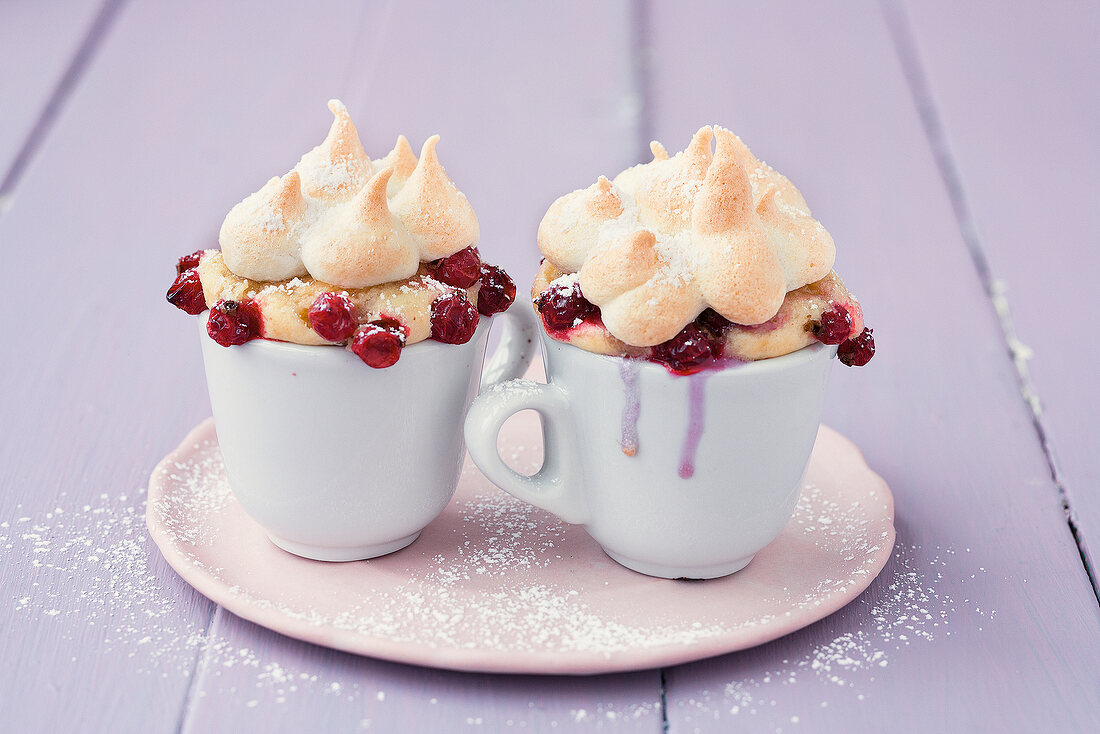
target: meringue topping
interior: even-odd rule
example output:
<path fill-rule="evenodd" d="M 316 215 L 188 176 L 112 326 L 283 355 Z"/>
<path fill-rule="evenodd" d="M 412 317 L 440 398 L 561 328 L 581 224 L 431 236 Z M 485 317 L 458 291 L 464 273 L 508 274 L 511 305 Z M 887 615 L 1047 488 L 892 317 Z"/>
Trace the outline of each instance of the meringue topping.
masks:
<path fill-rule="evenodd" d="M 419 161 L 403 187 L 393 197 L 392 208 L 408 229 L 421 243 L 421 258 L 427 260 L 442 258 L 466 247 L 475 245 L 479 239 L 479 224 L 470 204 L 447 175 L 435 152 L 440 136 L 434 134 L 424 144 Z"/>
<path fill-rule="evenodd" d="M 660 143 L 651 143 L 654 160 L 622 171 L 611 183 L 602 177 L 595 185 L 563 196 L 552 204 L 539 227 L 538 244 L 546 259 L 562 272 L 577 273 L 584 297 L 600 307 L 604 325 L 613 336 L 634 347 L 650 347 L 672 338 L 709 306 L 733 323 L 747 325 L 763 324 L 777 314 L 787 293 L 819 280 L 831 272 L 836 250 L 828 232 L 814 219 L 799 191 L 784 177 L 756 158 L 735 134 L 719 126 L 705 126 L 696 133 L 687 149 L 671 157 Z"/>
<path fill-rule="evenodd" d="M 303 275 L 307 272 L 300 255 L 299 239 L 303 230 L 307 204 L 302 195 L 300 177 L 295 169 L 282 177 L 274 177 L 261 189 L 233 207 L 222 224 L 218 240 L 223 244 L 226 264 L 235 272 L 257 280 L 279 280 Z"/>
<path fill-rule="evenodd" d="M 372 174 L 372 163 L 363 148 L 356 129 L 344 104 L 336 99 L 329 101 L 328 106 L 335 117 L 329 132 L 323 143 L 302 156 L 296 167 L 301 176 L 305 194 L 313 198 L 340 202 L 351 198 L 363 185 Z"/>
<path fill-rule="evenodd" d="M 419 161 L 405 137 L 400 135 L 392 151 L 375 162 L 367 156 L 345 106 L 336 99 L 328 103 L 334 119 L 325 141 L 304 155 L 288 175 L 272 179 L 261 189 L 232 208 L 222 226 L 219 238 L 226 266 L 239 277 L 262 281 L 276 281 L 307 275 L 342 288 L 360 288 L 410 278 L 422 262 L 445 257 L 478 243 L 480 227 L 472 207 L 448 176 L 435 151 L 439 136 L 432 136 L 424 145 Z"/>

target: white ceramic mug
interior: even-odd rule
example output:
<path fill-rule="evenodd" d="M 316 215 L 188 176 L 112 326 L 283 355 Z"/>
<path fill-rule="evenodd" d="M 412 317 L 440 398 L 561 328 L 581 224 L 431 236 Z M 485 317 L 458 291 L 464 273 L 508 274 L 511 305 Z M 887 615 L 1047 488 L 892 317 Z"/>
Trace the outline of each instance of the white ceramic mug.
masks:
<path fill-rule="evenodd" d="M 483 391 L 468 411 L 465 426 L 467 448 L 480 470 L 498 487 L 571 523 L 582 524 L 611 558 L 631 569 L 656 577 L 705 579 L 728 575 L 742 568 L 779 533 L 792 514 L 818 430 L 827 376 L 837 348 L 816 344 L 789 355 L 686 376 L 673 376 L 660 364 L 598 355 L 543 337 L 547 384 L 515 379 Z M 497 435 L 507 418 L 525 408 L 541 413 L 545 446 L 543 467 L 533 477 L 513 472 L 499 457 Z"/>
<path fill-rule="evenodd" d="M 209 391 L 221 450 L 231 488 L 240 505 L 266 530 L 274 544 L 292 553 L 316 560 L 345 561 L 371 558 L 405 548 L 443 510 L 454 494 L 465 453 L 462 435 L 463 418 L 483 378 L 482 362 L 491 323 L 503 318 L 508 328 L 484 369 L 484 385 L 524 374 L 535 349 L 535 322 L 530 305 L 518 303 L 504 313 L 482 319 L 472 339 L 461 346 L 427 340 L 404 348 L 397 364 L 374 370 L 346 349 L 333 346 L 306 346 L 260 339 L 225 349 L 206 334 L 206 317 L 198 318 Z"/>

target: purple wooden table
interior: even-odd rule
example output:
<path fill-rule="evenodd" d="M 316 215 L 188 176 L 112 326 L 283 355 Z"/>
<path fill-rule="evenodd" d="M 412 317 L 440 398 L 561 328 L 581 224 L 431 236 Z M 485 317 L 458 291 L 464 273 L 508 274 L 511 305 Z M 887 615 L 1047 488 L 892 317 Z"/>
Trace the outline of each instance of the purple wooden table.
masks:
<path fill-rule="evenodd" d="M 608 2 L 543 5 L 326 2 L 306 8 L 100 0 L 0 3 L 0 248 L 5 256 L 6 345 L 0 367 L 0 617 L 3 625 L 0 720 L 9 731 L 454 731 L 476 729 L 671 731 L 1100 731 L 1100 616 L 1093 569 L 1100 549 L 1100 461 L 1091 275 L 1099 269 L 1100 107 L 1100 13 L 1095 3 L 1063 2 L 1007 12 L 1000 3 L 856 2 L 847 5 Z M 441 131 L 448 169 L 479 210 L 483 249 L 526 284 L 537 265 L 534 229 L 553 197 L 636 162 L 654 137 L 679 150 L 700 124 L 719 120 L 798 184 L 839 243 L 839 270 L 865 303 L 881 351 L 869 368 L 835 372 L 825 420 L 856 441 L 896 493 L 899 546 L 883 574 L 859 600 L 815 626 L 755 650 L 662 670 L 585 679 L 465 675 L 359 658 L 288 639 L 236 618 L 192 591 L 167 567 L 145 534 L 143 488 L 152 466 L 209 412 L 192 326 L 162 301 L 175 256 L 212 243 L 227 208 L 318 141 L 326 126 L 323 102 L 334 95 L 348 102 L 369 151 L 385 150 L 399 131 L 416 141 Z"/>

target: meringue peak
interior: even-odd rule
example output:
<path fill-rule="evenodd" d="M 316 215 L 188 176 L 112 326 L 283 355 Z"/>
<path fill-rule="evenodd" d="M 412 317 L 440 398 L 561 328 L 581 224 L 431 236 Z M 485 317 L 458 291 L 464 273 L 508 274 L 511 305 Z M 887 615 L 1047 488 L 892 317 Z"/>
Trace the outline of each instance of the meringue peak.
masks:
<path fill-rule="evenodd" d="M 355 204 L 361 218 L 366 222 L 377 223 L 389 221 L 390 214 L 387 196 L 387 184 L 396 170 L 389 166 L 374 175 L 355 197 Z"/>
<path fill-rule="evenodd" d="M 479 225 L 472 207 L 448 176 L 436 153 L 439 136 L 434 134 L 424 143 L 417 165 L 402 188 L 393 196 L 392 209 L 419 242 L 421 259 L 434 260 L 470 246 L 476 245 L 479 239 Z"/>
<path fill-rule="evenodd" d="M 338 100 L 329 100 L 328 107 L 335 117 L 324 141 L 302 157 L 296 167 L 302 177 L 304 193 L 312 198 L 339 201 L 347 200 L 356 193 L 373 173 L 371 161 L 364 151 L 357 131 L 344 104 Z"/>
<path fill-rule="evenodd" d="M 407 139 L 404 135 L 399 135 L 392 153 L 394 157 L 393 162 L 396 175 L 400 178 L 407 179 L 415 169 L 419 161 Z"/>
<path fill-rule="evenodd" d="M 739 151 L 735 147 L 736 135 L 719 127 L 716 131 L 716 150 L 712 163 L 707 170 L 706 177 L 695 197 L 692 214 L 692 228 L 700 234 L 716 234 L 731 230 L 738 226 L 746 226 L 750 218 L 754 216 L 753 195 L 751 184 L 746 172 L 740 163 Z"/>
<path fill-rule="evenodd" d="M 591 195 L 587 202 L 588 211 L 595 217 L 605 219 L 612 219 L 618 217 L 624 210 L 622 201 L 610 180 L 601 175 L 596 183 L 586 191 Z"/>
<path fill-rule="evenodd" d="M 283 176 L 271 178 L 261 189 L 233 207 L 224 220 L 218 236 L 226 263 L 238 276 L 258 280 L 278 280 L 306 274 L 295 243 L 308 207 L 300 190 L 300 176 L 293 170 Z"/>

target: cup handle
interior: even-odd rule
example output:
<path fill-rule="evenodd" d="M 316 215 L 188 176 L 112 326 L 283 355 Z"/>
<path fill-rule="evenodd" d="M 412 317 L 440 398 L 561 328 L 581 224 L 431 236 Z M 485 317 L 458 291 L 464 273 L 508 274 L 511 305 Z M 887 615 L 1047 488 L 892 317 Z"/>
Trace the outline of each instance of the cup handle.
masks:
<path fill-rule="evenodd" d="M 503 319 L 506 327 L 499 344 L 493 354 L 487 359 L 483 368 L 480 386 L 482 390 L 501 382 L 512 379 L 522 377 L 531 363 L 538 345 L 537 336 L 537 321 L 531 304 L 517 301 L 508 310 L 494 316 L 493 320 Z"/>
<path fill-rule="evenodd" d="M 568 523 L 581 524 L 586 522 L 588 514 L 581 487 L 574 434 L 571 430 L 568 400 L 565 393 L 557 386 L 523 379 L 516 379 L 490 387 L 475 399 L 466 417 L 464 430 L 467 447 L 474 462 L 491 482 L 515 497 L 552 513 Z M 544 458 L 542 468 L 533 476 L 525 476 L 508 467 L 500 457 L 497 446 L 499 432 L 505 421 L 514 414 L 524 409 L 533 409 L 541 415 L 544 434 Z"/>

